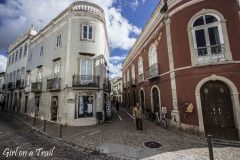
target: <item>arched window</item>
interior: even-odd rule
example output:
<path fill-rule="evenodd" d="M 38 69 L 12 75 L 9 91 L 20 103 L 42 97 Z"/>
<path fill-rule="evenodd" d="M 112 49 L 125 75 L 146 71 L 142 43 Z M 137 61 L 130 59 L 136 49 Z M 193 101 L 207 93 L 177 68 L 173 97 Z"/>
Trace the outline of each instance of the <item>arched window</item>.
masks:
<path fill-rule="evenodd" d="M 8 61 L 8 65 L 12 64 L 11 63 L 11 55 L 9 55 Z"/>
<path fill-rule="evenodd" d="M 124 73 L 124 86 L 126 89 L 126 73 Z"/>
<path fill-rule="evenodd" d="M 133 64 L 131 70 L 132 77 L 131 77 L 133 82 L 135 82 L 135 66 Z"/>
<path fill-rule="evenodd" d="M 19 53 L 19 61 L 22 57 L 22 55 L 23 47 L 21 47 Z"/>
<path fill-rule="evenodd" d="M 16 80 L 19 80 L 20 78 L 20 69 L 18 69 L 17 72 Z"/>
<path fill-rule="evenodd" d="M 188 27 L 189 38 L 191 50 L 192 58 L 192 65 L 199 64 L 219 62 L 232 59 L 231 58 L 230 49 L 228 45 L 227 46 L 228 42 L 226 26 L 224 17 L 217 11 L 213 10 L 209 10 L 205 9 L 193 16 L 193 17 L 190 21 Z"/>
<path fill-rule="evenodd" d="M 12 59 L 12 65 L 14 63 L 14 59 L 15 55 L 13 52 Z"/>
<path fill-rule="evenodd" d="M 27 42 L 24 47 L 24 53 L 23 57 L 26 57 L 27 53 L 27 49 L 28 45 Z"/>
<path fill-rule="evenodd" d="M 150 46 L 148 55 L 149 61 L 149 66 L 151 66 L 157 63 L 157 49 L 155 44 L 154 43 Z"/>
<path fill-rule="evenodd" d="M 139 57 L 138 64 L 138 81 L 139 83 L 143 81 L 144 78 L 143 73 L 143 61 L 142 57 Z"/>
<path fill-rule="evenodd" d="M 15 58 L 15 62 L 19 61 L 18 60 L 18 49 L 16 52 Z"/>
<path fill-rule="evenodd" d="M 130 78 L 130 74 L 128 69 L 127 71 L 127 86 L 129 86 Z"/>

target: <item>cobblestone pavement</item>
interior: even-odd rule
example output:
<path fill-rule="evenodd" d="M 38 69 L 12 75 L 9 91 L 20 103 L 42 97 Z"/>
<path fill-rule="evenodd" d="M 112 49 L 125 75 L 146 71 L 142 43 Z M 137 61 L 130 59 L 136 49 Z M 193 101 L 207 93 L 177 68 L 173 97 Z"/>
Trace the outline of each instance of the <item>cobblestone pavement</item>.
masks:
<path fill-rule="evenodd" d="M 201 138 L 182 132 L 176 130 L 168 129 L 164 129 L 147 120 L 144 120 L 143 125 L 143 131 L 136 131 L 133 121 L 129 115 L 121 109 L 119 115 L 119 116 L 115 113 L 112 123 L 104 123 L 100 125 L 95 126 L 81 127 L 63 127 L 63 140 L 77 144 L 83 146 L 87 148 L 92 148 L 116 157 L 119 157 L 127 159 L 162 160 L 208 160 L 208 149 L 205 140 Z M 214 145 L 214 158 L 217 160 L 240 160 L 240 148 L 234 147 L 228 147 L 224 146 Z M 59 136 L 59 129 L 58 125 L 48 123 L 47 126 L 46 133 L 52 136 Z M 162 147 L 155 149 L 148 148 L 144 146 L 144 142 L 148 141 L 153 141 L 162 144 Z M 43 126 L 42 122 L 37 122 L 36 128 L 42 130 Z M 28 120 L 28 122 L 31 126 L 33 120 Z"/>
<path fill-rule="evenodd" d="M 116 159 L 101 153 L 94 151 L 75 147 L 75 148 L 71 146 L 56 140 L 52 139 L 33 130 L 11 116 L 7 116 L 10 114 L 5 114 L 0 111 L 0 159 L 32 159 L 36 159 L 67 160 L 97 160 L 105 160 Z M 16 151 L 16 154 L 13 152 Z"/>

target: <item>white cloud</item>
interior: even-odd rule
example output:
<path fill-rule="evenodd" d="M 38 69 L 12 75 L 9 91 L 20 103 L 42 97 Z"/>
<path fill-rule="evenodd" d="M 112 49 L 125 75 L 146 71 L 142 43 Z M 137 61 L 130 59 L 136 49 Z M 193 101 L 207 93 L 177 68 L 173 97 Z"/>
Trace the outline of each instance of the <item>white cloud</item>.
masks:
<path fill-rule="evenodd" d="M 122 70 L 122 64 L 118 64 L 114 65 L 115 64 L 110 63 L 109 67 L 110 69 L 110 79 L 114 78 L 115 77 L 122 77 L 122 73 L 121 68 Z"/>
<path fill-rule="evenodd" d="M 2 55 L 0 55 L 0 72 L 5 72 L 6 70 L 7 61 L 7 57 L 6 57 Z"/>
<path fill-rule="evenodd" d="M 17 37 L 25 32 L 30 28 L 31 24 L 35 25 L 37 29 L 44 27 L 49 21 L 55 17 L 62 11 L 70 5 L 70 4 L 76 0 L 43 0 L 39 1 L 33 0 L 9 0 L 4 4 L 0 4 L 0 37 L 6 37 L 4 38 L 0 38 L 0 49 L 6 49 L 10 43 L 14 42 Z M 116 0 L 85 0 L 90 2 L 96 3 L 102 7 L 105 11 L 109 40 L 111 48 L 117 48 L 127 50 L 131 48 L 135 41 L 137 35 L 142 31 L 138 27 L 130 23 L 127 19 L 122 16 L 120 9 L 115 7 Z"/>
<path fill-rule="evenodd" d="M 131 4 L 130 2 L 130 6 L 133 10 L 137 10 L 136 9 L 139 5 L 139 1 L 138 0 L 134 0 Z"/>
<path fill-rule="evenodd" d="M 113 62 L 118 63 L 122 61 L 127 57 L 125 56 L 114 56 L 110 57 L 110 62 Z"/>

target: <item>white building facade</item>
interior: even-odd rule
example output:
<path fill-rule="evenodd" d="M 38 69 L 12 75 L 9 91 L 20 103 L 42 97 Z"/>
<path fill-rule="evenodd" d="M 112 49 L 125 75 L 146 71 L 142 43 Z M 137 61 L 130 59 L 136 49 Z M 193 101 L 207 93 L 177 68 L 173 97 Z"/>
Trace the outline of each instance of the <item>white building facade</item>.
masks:
<path fill-rule="evenodd" d="M 71 126 L 80 126 L 93 125 L 97 124 L 99 118 L 104 118 L 104 106 L 109 100 L 108 77 L 109 49 L 105 21 L 105 17 L 103 9 L 92 3 L 80 1 L 72 4 L 33 37 L 31 39 L 26 69 L 25 98 L 27 102 L 25 114 Z"/>
<path fill-rule="evenodd" d="M 25 80 L 27 63 L 30 41 L 31 37 L 32 37 L 37 34 L 33 27 L 29 30 L 29 31 L 17 39 L 14 43 L 9 46 L 8 53 L 8 58 L 6 71 L 5 75 L 3 91 L 4 93 L 4 105 L 5 103 L 4 109 L 12 111 L 19 112 L 19 113 L 23 111 L 25 106 L 23 104 L 25 103 L 24 94 L 24 87 L 26 82 Z"/>
<path fill-rule="evenodd" d="M 122 103 L 123 84 L 122 79 L 120 76 L 119 78 L 115 78 L 111 80 L 111 101 Z"/>

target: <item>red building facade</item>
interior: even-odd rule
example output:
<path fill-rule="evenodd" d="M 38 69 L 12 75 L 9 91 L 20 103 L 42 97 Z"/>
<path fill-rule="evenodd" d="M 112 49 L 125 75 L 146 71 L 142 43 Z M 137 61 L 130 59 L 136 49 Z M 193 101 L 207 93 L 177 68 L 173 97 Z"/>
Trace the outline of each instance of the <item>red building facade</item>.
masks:
<path fill-rule="evenodd" d="M 161 111 L 162 107 L 167 107 L 167 117 L 171 125 L 175 126 L 188 131 L 193 131 L 202 135 L 211 134 L 216 137 L 231 139 L 239 139 L 240 133 L 240 110 L 239 101 L 240 79 L 240 49 L 239 45 L 240 35 L 240 12 L 238 0 L 170 0 L 160 2 L 130 52 L 123 65 L 123 77 L 124 87 L 123 102 L 127 107 L 134 106 L 138 101 L 145 112 L 149 111 L 153 113 Z"/>

